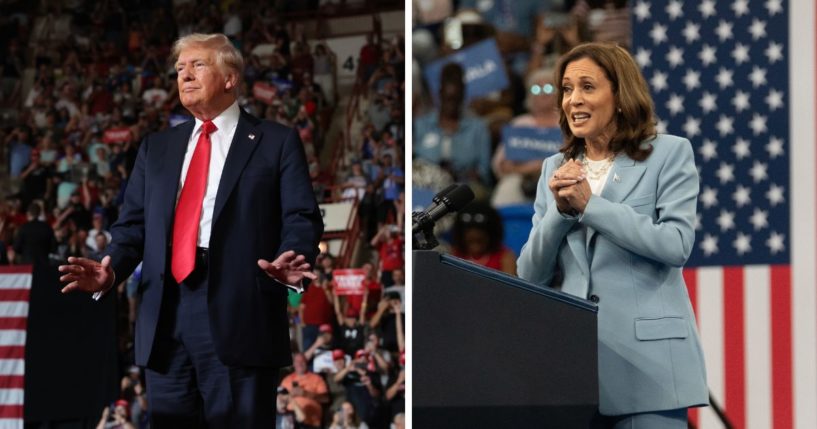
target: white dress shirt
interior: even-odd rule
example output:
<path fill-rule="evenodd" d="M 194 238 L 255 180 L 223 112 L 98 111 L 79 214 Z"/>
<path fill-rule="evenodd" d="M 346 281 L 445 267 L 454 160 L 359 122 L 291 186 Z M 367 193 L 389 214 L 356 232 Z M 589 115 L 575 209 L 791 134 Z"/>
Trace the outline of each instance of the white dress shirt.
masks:
<path fill-rule="evenodd" d="M 216 197 L 221 177 L 224 167 L 240 116 L 240 110 L 237 102 L 234 103 L 211 121 L 218 129 L 210 134 L 211 148 L 210 161 L 206 188 L 203 200 L 197 240 L 197 247 L 208 248 L 211 232 L 212 220 Z M 186 178 L 187 172 L 204 122 L 196 117 L 194 128 L 187 145 L 176 199 L 177 203 Z"/>

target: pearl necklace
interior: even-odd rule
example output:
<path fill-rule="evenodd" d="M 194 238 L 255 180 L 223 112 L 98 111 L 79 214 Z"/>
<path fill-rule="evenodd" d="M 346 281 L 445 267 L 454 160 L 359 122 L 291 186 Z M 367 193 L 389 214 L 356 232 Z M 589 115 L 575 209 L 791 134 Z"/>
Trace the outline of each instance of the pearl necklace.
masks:
<path fill-rule="evenodd" d="M 612 156 L 600 161 L 591 161 L 586 158 L 586 156 L 582 156 L 581 162 L 584 167 L 586 172 L 589 179 L 596 181 L 600 179 L 605 176 L 613 164 L 613 158 Z"/>

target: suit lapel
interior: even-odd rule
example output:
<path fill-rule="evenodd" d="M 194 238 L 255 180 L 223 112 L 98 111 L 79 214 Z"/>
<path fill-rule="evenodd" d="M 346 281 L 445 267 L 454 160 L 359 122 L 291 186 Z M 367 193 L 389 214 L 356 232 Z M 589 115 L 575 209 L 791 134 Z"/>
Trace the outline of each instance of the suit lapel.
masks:
<path fill-rule="evenodd" d="M 611 172 L 608 177 L 602 192 L 601 196 L 611 202 L 620 203 L 626 198 L 635 187 L 647 168 L 643 165 L 636 165 L 636 162 L 624 154 L 619 154 L 616 158 Z"/>
<path fill-rule="evenodd" d="M 645 165 L 637 165 L 635 161 L 622 152 L 614 159 L 614 164 L 602 191 L 601 196 L 609 201 L 616 203 L 620 203 L 629 195 L 639 182 L 646 169 Z M 591 243 L 595 236 L 596 232 L 593 228 L 587 227 L 586 249 L 590 249 Z M 588 259 L 592 257 L 592 252 L 584 253 Z"/>
<path fill-rule="evenodd" d="M 236 130 L 225 163 L 218 189 L 215 202 L 212 223 L 214 226 L 229 196 L 236 184 L 246 164 L 262 137 L 262 132 L 254 128 L 257 120 L 242 110 Z"/>
<path fill-rule="evenodd" d="M 159 205 L 159 212 L 164 223 L 163 228 L 166 237 L 170 237 L 169 231 L 172 225 L 174 213 L 183 163 L 188 143 L 194 129 L 195 121 L 193 120 L 179 126 L 166 142 L 166 149 L 164 156 L 158 157 L 158 161 L 162 163 L 156 170 L 162 174 L 160 182 L 167 186 L 158 186 L 156 191 L 158 195 L 156 201 Z"/>

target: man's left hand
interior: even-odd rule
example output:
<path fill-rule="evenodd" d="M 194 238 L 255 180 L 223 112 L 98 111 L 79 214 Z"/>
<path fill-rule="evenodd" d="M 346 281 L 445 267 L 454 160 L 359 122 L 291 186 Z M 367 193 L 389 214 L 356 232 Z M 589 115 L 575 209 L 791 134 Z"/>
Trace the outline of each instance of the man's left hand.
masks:
<path fill-rule="evenodd" d="M 270 277 L 286 285 L 299 285 L 305 278 L 313 280 L 318 278 L 310 269 L 310 264 L 306 262 L 306 258 L 302 255 L 297 254 L 291 250 L 283 253 L 272 262 L 262 259 L 257 261 L 259 267 Z"/>

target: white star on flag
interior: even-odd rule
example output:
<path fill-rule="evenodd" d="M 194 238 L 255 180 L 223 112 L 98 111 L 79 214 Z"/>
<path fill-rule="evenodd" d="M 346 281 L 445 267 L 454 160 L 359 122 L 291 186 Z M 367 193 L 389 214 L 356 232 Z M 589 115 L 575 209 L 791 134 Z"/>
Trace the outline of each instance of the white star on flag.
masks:
<path fill-rule="evenodd" d="M 716 173 L 717 177 L 719 178 L 722 185 L 734 180 L 734 169 L 733 165 L 725 162 L 721 162 L 720 166 Z"/>
<path fill-rule="evenodd" d="M 721 42 L 723 42 L 733 37 L 732 30 L 732 24 L 727 21 L 721 20 L 718 26 L 715 30 Z"/>
<path fill-rule="evenodd" d="M 755 231 L 757 231 L 767 227 L 768 225 L 768 213 L 758 208 L 755 208 L 753 213 L 750 219 Z"/>
<path fill-rule="evenodd" d="M 703 113 L 707 114 L 713 111 L 717 108 L 716 101 L 717 97 L 714 93 L 704 92 L 699 103 L 702 109 Z"/>
<path fill-rule="evenodd" d="M 776 158 L 779 156 L 783 155 L 783 142 L 780 138 L 772 136 L 769 141 L 765 146 L 765 148 L 769 154 L 769 157 L 772 159 Z"/>
<path fill-rule="evenodd" d="M 756 135 L 766 132 L 767 128 L 766 123 L 767 120 L 765 116 L 755 113 L 752 118 L 750 122 L 750 127 L 753 131 L 753 134 Z"/>
<path fill-rule="evenodd" d="M 784 202 L 784 192 L 783 188 L 773 183 L 772 183 L 769 188 L 766 194 L 766 197 L 769 201 L 771 206 L 773 207 Z"/>
<path fill-rule="evenodd" d="M 683 16 L 682 2 L 677 0 L 671 0 L 667 5 L 665 9 L 666 13 L 667 13 L 671 20 L 674 20 L 682 16 Z"/>
<path fill-rule="evenodd" d="M 784 236 L 776 232 L 772 232 L 766 242 L 766 244 L 770 249 L 771 253 L 775 254 L 784 250 Z"/>
<path fill-rule="evenodd" d="M 724 232 L 731 229 L 735 228 L 734 217 L 735 217 L 734 213 L 730 212 L 726 210 L 721 210 L 720 215 L 717 220 L 718 225 L 720 226 L 721 232 Z"/>
<path fill-rule="evenodd" d="M 699 149 L 699 152 L 704 160 L 708 162 L 713 158 L 717 157 L 717 146 L 714 141 L 705 138 L 704 142 Z"/>
<path fill-rule="evenodd" d="M 723 89 L 733 84 L 733 73 L 731 70 L 724 68 L 720 68 L 719 72 L 716 77 L 716 81 L 717 81 L 721 89 Z"/>
<path fill-rule="evenodd" d="M 683 56 L 683 49 L 679 48 L 675 46 L 672 46 L 667 54 L 667 60 L 672 68 L 674 68 L 684 63 Z"/>
<path fill-rule="evenodd" d="M 642 22 L 651 16 L 650 11 L 650 5 L 644 1 L 640 1 L 634 6 L 633 12 L 637 18 L 638 22 Z"/>
<path fill-rule="evenodd" d="M 754 183 L 758 183 L 764 180 L 768 177 L 767 172 L 767 165 L 761 161 L 755 160 L 753 166 L 750 170 L 750 175 L 753 179 Z"/>
<path fill-rule="evenodd" d="M 716 14 L 715 5 L 715 1 L 711 0 L 704 0 L 698 7 L 698 8 L 702 15 L 704 19 L 714 16 Z"/>
<path fill-rule="evenodd" d="M 635 58 L 637 62 L 642 69 L 648 67 L 651 63 L 650 57 L 652 53 L 648 50 L 643 48 L 639 48 L 637 54 L 636 52 Z"/>
<path fill-rule="evenodd" d="M 766 70 L 758 66 L 754 66 L 752 71 L 750 75 L 750 79 L 752 82 L 754 88 L 761 86 L 766 84 Z"/>
<path fill-rule="evenodd" d="M 783 56 L 783 52 L 782 45 L 774 42 L 770 42 L 767 48 L 764 52 L 768 59 L 770 63 L 774 64 L 776 62 L 782 60 Z"/>
<path fill-rule="evenodd" d="M 743 205 L 747 205 L 752 201 L 750 196 L 751 192 L 751 188 L 738 184 L 732 197 L 738 208 L 745 206 Z"/>
<path fill-rule="evenodd" d="M 688 22 L 682 32 L 688 44 L 692 43 L 700 38 L 700 26 L 692 22 Z"/>
<path fill-rule="evenodd" d="M 733 244 L 737 252 L 737 253 L 741 255 L 751 251 L 751 236 L 745 234 L 741 232 L 738 232 L 737 237 L 734 241 Z"/>
<path fill-rule="evenodd" d="M 731 6 L 732 9 L 737 17 L 747 14 L 749 11 L 748 4 L 748 0 L 735 0 Z"/>
<path fill-rule="evenodd" d="M 706 208 L 710 208 L 717 205 L 717 190 L 713 188 L 706 186 L 703 191 L 700 195 L 700 198 L 704 207 Z"/>
<path fill-rule="evenodd" d="M 737 64 L 741 64 L 745 62 L 749 61 L 749 47 L 740 43 L 736 43 L 735 47 L 732 53 L 732 56 Z"/>
<path fill-rule="evenodd" d="M 667 103 L 667 107 L 673 116 L 683 111 L 683 107 L 684 99 L 683 97 L 673 93 Z"/>
<path fill-rule="evenodd" d="M 732 100 L 732 103 L 738 113 L 744 110 L 749 108 L 750 94 L 745 92 L 741 90 L 737 90 Z"/>
<path fill-rule="evenodd" d="M 701 49 L 699 53 L 699 57 L 701 61 L 704 66 L 708 66 L 716 62 L 717 62 L 716 53 L 716 48 L 707 44 L 704 44 Z"/>
<path fill-rule="evenodd" d="M 769 90 L 769 92 L 765 99 L 765 101 L 769 107 L 770 111 L 773 111 L 783 107 L 783 93 L 773 88 Z"/>
<path fill-rule="evenodd" d="M 751 155 L 749 141 L 740 137 L 738 137 L 735 142 L 733 146 L 732 150 L 735 154 L 736 160 L 741 160 Z"/>
<path fill-rule="evenodd" d="M 702 250 L 706 256 L 710 256 L 718 252 L 718 240 L 716 236 L 710 234 L 706 234 L 700 244 Z"/>
<path fill-rule="evenodd" d="M 756 18 L 754 18 L 752 24 L 749 28 L 749 31 L 752 35 L 753 40 L 757 40 L 761 38 L 766 36 L 766 29 L 765 31 L 766 23 Z"/>
<path fill-rule="evenodd" d="M 666 36 L 667 27 L 663 25 L 659 24 L 655 24 L 652 31 L 651 31 L 650 35 L 653 40 L 654 44 L 658 45 L 659 44 L 667 40 L 667 34 Z"/>
<path fill-rule="evenodd" d="M 727 135 L 732 134 L 733 130 L 733 118 L 729 117 L 725 115 L 721 115 L 717 123 L 716 127 L 719 131 L 721 138 Z"/>
<path fill-rule="evenodd" d="M 686 86 L 688 91 L 696 88 L 700 86 L 700 73 L 694 70 L 688 69 L 683 79 L 683 81 Z"/>

